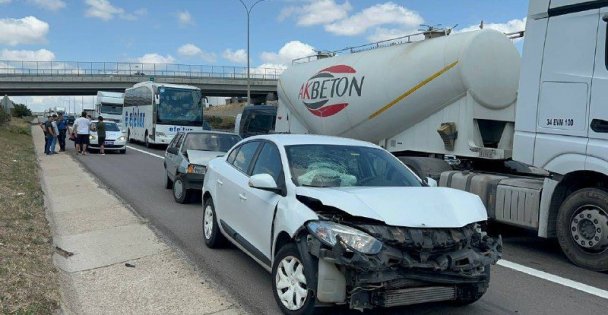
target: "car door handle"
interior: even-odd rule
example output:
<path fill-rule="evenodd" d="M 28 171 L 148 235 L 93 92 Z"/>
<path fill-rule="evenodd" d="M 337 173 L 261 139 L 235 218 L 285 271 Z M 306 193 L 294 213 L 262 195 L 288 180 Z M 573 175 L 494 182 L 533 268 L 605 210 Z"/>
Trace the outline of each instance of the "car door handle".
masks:
<path fill-rule="evenodd" d="M 239 197 L 240 199 L 245 201 L 246 199 L 247 201 L 247 197 L 242 193 L 238 195 L 240 196 Z"/>
<path fill-rule="evenodd" d="M 608 133 L 608 121 L 600 119 L 593 119 L 590 126 L 593 131 L 597 133 Z"/>
<path fill-rule="evenodd" d="M 217 179 L 217 183 L 220 185 L 223 185 L 223 181 L 222 181 L 219 179 Z"/>

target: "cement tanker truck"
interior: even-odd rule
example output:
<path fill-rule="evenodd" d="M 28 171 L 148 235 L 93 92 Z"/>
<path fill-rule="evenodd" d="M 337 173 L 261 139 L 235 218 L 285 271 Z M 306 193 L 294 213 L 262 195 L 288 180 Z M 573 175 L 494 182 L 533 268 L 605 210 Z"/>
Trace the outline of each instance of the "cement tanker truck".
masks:
<path fill-rule="evenodd" d="M 594 270 L 608 270 L 608 108 L 600 101 L 608 99 L 606 24 L 608 4 L 599 0 L 595 6 L 577 5 L 578 1 L 572 0 L 562 7 L 547 0 L 530 3 L 522 61 L 513 44 L 504 34 L 490 30 L 474 31 L 329 57 L 294 64 L 283 73 L 278 83 L 278 105 L 275 132 L 324 134 L 361 139 L 378 143 L 398 157 L 422 177 L 436 177 L 440 185 L 466 190 L 479 195 L 493 220 L 533 230 L 542 238 L 557 237 L 564 253 L 575 264 Z M 567 19 L 569 14 L 584 15 L 584 19 Z"/>

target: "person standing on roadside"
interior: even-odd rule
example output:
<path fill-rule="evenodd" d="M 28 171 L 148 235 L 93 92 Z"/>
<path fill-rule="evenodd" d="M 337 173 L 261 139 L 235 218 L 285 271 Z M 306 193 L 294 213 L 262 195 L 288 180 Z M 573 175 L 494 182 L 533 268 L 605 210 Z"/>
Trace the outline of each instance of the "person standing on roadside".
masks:
<path fill-rule="evenodd" d="M 46 120 L 46 121 L 40 123 L 40 126 L 44 133 L 44 138 L 45 142 L 44 151 L 45 154 L 48 154 L 49 144 L 49 136 L 47 124 L 52 118 L 51 114 L 50 116 L 49 114 Z"/>
<path fill-rule="evenodd" d="M 83 111 L 80 117 L 76 119 L 74 123 L 73 128 L 76 132 L 76 144 L 77 150 L 79 154 L 86 155 L 86 152 L 89 141 L 90 120 L 87 118 L 87 114 Z"/>
<path fill-rule="evenodd" d="M 53 114 L 51 124 L 53 133 L 52 142 L 50 145 L 50 154 L 57 154 L 56 150 L 56 146 L 59 132 L 57 124 L 57 117 L 59 117 L 55 114 Z"/>
<path fill-rule="evenodd" d="M 98 117 L 98 122 L 96 123 L 96 127 L 98 139 L 98 141 L 100 148 L 100 153 L 101 155 L 105 155 L 104 148 L 105 150 L 104 143 L 105 145 L 106 134 L 106 130 L 104 120 L 105 119 L 101 116 Z"/>
<path fill-rule="evenodd" d="M 60 148 L 60 152 L 65 152 L 65 142 L 68 125 L 67 121 L 62 113 L 60 113 L 58 117 L 57 125 L 59 133 L 58 136 L 58 141 Z"/>
<path fill-rule="evenodd" d="M 40 129 L 41 127 L 43 132 L 44 130 L 44 154 L 49 155 L 50 153 L 49 148 L 50 150 L 51 144 L 52 134 L 48 131 L 54 127 L 50 124 L 53 118 L 53 116 L 49 115 L 46 120 L 46 121 L 41 124 L 40 125 Z"/>

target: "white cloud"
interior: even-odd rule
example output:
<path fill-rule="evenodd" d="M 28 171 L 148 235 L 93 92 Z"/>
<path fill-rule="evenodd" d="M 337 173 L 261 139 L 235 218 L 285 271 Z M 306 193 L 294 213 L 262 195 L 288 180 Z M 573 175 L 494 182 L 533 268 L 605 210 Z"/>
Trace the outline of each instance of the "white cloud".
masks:
<path fill-rule="evenodd" d="M 54 11 L 60 10 L 66 6 L 65 2 L 61 0 L 28 0 L 28 2 L 38 6 L 42 8 Z"/>
<path fill-rule="evenodd" d="M 526 19 L 525 17 L 521 19 L 515 19 L 508 21 L 505 23 L 484 23 L 483 26 L 484 29 L 492 29 L 497 30 L 504 33 L 510 33 L 525 30 Z M 479 29 L 479 25 L 473 25 L 459 30 L 457 31 L 462 32 L 477 30 Z"/>
<path fill-rule="evenodd" d="M 171 56 L 172 55 L 163 56 L 157 53 L 149 53 L 137 58 L 136 57 L 137 62 L 142 63 L 162 63 L 167 64 L 174 63 L 176 59 Z"/>
<path fill-rule="evenodd" d="M 252 68 L 250 72 L 253 77 L 268 78 L 277 78 L 284 70 L 288 68 L 288 66 L 283 64 L 265 63 L 255 68 Z"/>
<path fill-rule="evenodd" d="M 89 6 L 86 12 L 86 16 L 97 18 L 106 21 L 112 19 L 116 15 L 124 14 L 124 9 L 115 7 L 107 0 L 86 0 L 86 4 Z"/>
<path fill-rule="evenodd" d="M 49 24 L 32 16 L 29 16 L 24 18 L 18 19 L 8 18 L 0 19 L 0 43 L 6 44 L 10 46 L 14 46 L 22 44 L 37 44 L 47 42 L 45 37 L 49 30 Z"/>
<path fill-rule="evenodd" d="M 193 22 L 191 14 L 187 11 L 181 11 L 177 13 L 177 16 L 179 24 L 183 26 L 193 25 L 195 23 Z"/>
<path fill-rule="evenodd" d="M 358 13 L 347 18 L 330 24 L 325 25 L 325 30 L 333 34 L 351 36 L 358 35 L 375 26 L 390 24 L 403 26 L 409 28 L 413 28 L 424 22 L 424 19 L 416 12 L 391 2 L 387 2 L 382 4 L 378 4 L 367 8 Z"/>
<path fill-rule="evenodd" d="M 261 58 L 265 64 L 271 64 L 287 66 L 291 65 L 293 59 L 300 58 L 316 54 L 313 47 L 307 44 L 303 43 L 299 41 L 290 41 L 283 46 L 277 53 L 273 52 L 264 52 L 261 54 Z"/>
<path fill-rule="evenodd" d="M 46 49 L 42 49 L 34 51 L 30 50 L 13 50 L 3 49 L 0 53 L 0 59 L 4 60 L 17 61 L 51 61 L 55 59 L 54 53 Z"/>
<path fill-rule="evenodd" d="M 147 9 L 142 8 L 137 10 L 132 13 L 128 13 L 122 8 L 113 6 L 108 0 L 85 0 L 88 7 L 85 14 L 89 17 L 96 18 L 106 21 L 110 20 L 117 16 L 122 19 L 132 21 L 137 20 L 138 18 L 147 14 Z"/>
<path fill-rule="evenodd" d="M 338 5 L 334 0 L 309 0 L 307 4 L 297 7 L 294 6 L 288 7 L 282 10 L 278 18 L 280 22 L 292 15 L 297 16 L 297 24 L 301 26 L 309 26 L 329 23 L 346 18 L 352 7 L 348 1 Z"/>
<path fill-rule="evenodd" d="M 204 51 L 194 44 L 188 43 L 178 48 L 178 54 L 188 57 L 196 57 L 201 59 L 204 61 L 212 63 L 216 61 L 216 55 L 212 53 L 206 52 Z"/>
<path fill-rule="evenodd" d="M 225 59 L 235 63 L 246 63 L 247 61 L 247 54 L 245 50 L 243 49 L 239 49 L 234 51 L 230 49 L 226 49 L 221 56 Z"/>
<path fill-rule="evenodd" d="M 57 107 L 64 107 L 68 111 L 80 113 L 83 107 L 86 108 L 94 108 L 95 96 L 14 96 L 9 98 L 14 102 L 20 104 L 25 104 L 31 110 L 35 112 L 42 112 L 47 109 Z"/>

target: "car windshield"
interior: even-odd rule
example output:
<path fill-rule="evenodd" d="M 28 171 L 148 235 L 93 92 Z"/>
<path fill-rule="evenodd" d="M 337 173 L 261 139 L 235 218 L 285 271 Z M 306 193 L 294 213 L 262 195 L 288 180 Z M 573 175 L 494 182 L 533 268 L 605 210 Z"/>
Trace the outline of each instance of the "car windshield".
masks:
<path fill-rule="evenodd" d="M 236 143 L 242 139 L 238 135 L 225 134 L 202 133 L 191 133 L 187 135 L 182 150 L 190 150 L 213 151 L 226 152 Z"/>
<path fill-rule="evenodd" d="M 332 145 L 310 144 L 312 145 L 297 145 L 285 146 L 292 179 L 297 186 L 325 187 L 335 187 L 356 186 L 365 187 L 370 186 L 374 187 L 401 186 L 423 186 L 417 177 L 399 161 L 387 151 L 377 148 L 358 146 Z"/>

